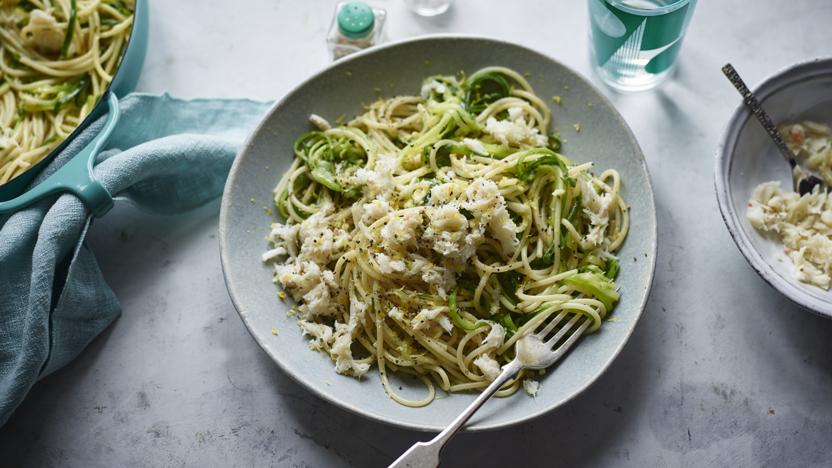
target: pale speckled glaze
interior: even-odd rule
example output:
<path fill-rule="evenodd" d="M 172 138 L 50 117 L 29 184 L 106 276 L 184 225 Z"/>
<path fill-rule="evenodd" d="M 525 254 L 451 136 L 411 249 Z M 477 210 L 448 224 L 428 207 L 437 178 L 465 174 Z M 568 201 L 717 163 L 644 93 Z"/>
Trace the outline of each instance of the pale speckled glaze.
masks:
<path fill-rule="evenodd" d="M 378 421 L 417 430 L 440 430 L 473 399 L 473 394 L 442 395 L 428 407 L 417 409 L 403 407 L 385 396 L 376 371 L 361 381 L 336 374 L 328 357 L 310 351 L 295 322 L 285 314 L 290 304 L 278 300 L 270 268 L 260 261 L 271 219 L 263 213 L 262 204 L 270 203 L 272 189 L 291 162 L 293 140 L 309 127 L 307 116 L 314 112 L 332 120 L 342 114 L 355 115 L 362 104 L 381 96 L 418 92 L 422 78 L 431 74 L 469 72 L 488 65 L 503 65 L 527 74 L 532 87 L 552 106 L 554 126 L 564 135 L 564 153 L 576 161 L 594 160 L 599 170 L 614 167 L 622 174 L 624 196 L 631 207 L 631 232 L 620 253 L 622 265 L 619 281 L 623 297 L 613 314 L 616 320 L 607 322 L 599 333 L 585 338 L 573 352 L 541 379 L 541 391 L 534 400 L 521 392 L 514 397 L 492 400 L 473 418 L 468 430 L 492 429 L 515 424 L 543 414 L 567 402 L 594 382 L 613 361 L 631 334 L 645 306 L 655 269 L 657 233 L 653 193 L 643 155 L 629 128 L 608 100 L 583 78 L 552 59 L 520 46 L 495 40 L 462 36 L 430 36 L 388 45 L 342 60 L 306 81 L 274 105 L 237 157 L 227 183 L 221 207 L 219 231 L 223 272 L 233 303 L 254 338 L 285 372 L 320 396 L 346 409 Z M 423 391 L 421 384 L 401 383 L 405 396 L 415 397 Z M 563 102 L 557 107 L 549 97 L 561 94 Z M 574 123 L 581 123 L 581 133 L 574 132 Z"/>
<path fill-rule="evenodd" d="M 804 308 L 824 316 L 832 317 L 832 292 L 794 280 L 794 266 L 783 250 L 782 244 L 752 228 L 746 217 L 747 204 L 756 185 L 771 180 L 780 181 L 783 188 L 792 189 L 790 170 L 760 125 L 741 103 L 729 122 L 716 158 L 715 183 L 718 202 L 726 225 L 737 246 L 754 270 L 774 288 Z M 832 59 L 815 60 L 796 65 L 774 75 L 753 90 L 763 107 L 777 124 L 808 119 L 832 124 Z"/>

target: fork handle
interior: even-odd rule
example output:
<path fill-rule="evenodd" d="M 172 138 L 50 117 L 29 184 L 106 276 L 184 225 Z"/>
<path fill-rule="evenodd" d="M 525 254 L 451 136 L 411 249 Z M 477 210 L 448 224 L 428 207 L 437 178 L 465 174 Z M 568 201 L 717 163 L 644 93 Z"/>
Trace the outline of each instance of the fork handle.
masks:
<path fill-rule="evenodd" d="M 433 439 L 427 442 L 419 442 L 415 444 L 390 465 L 389 468 L 434 468 L 439 465 L 440 453 L 445 444 L 452 438 L 484 403 L 507 381 L 516 375 L 523 367 L 518 360 L 514 359 L 503 367 L 500 375 L 449 425 Z"/>

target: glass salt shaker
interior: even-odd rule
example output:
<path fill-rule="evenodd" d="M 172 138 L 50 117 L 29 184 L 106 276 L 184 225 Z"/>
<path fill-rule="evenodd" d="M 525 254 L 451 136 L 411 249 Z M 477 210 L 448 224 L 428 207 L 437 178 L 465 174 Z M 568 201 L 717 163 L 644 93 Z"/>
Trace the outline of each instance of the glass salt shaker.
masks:
<path fill-rule="evenodd" d="M 363 2 L 340 2 L 336 7 L 334 17 L 327 36 L 327 44 L 334 60 L 377 44 L 381 42 L 386 13 L 384 9 L 371 7 Z"/>

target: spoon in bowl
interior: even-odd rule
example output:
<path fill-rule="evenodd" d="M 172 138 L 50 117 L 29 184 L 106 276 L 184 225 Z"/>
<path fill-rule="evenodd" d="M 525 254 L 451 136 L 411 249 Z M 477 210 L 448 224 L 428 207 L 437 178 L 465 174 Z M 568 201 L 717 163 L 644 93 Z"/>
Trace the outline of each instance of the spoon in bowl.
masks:
<path fill-rule="evenodd" d="M 743 98 L 745 104 L 749 110 L 758 120 L 777 147 L 780 153 L 789 164 L 792 171 L 793 189 L 802 196 L 813 191 L 816 186 L 820 186 L 821 190 L 828 191 L 829 188 L 823 180 L 800 165 L 796 160 L 793 153 L 788 148 L 780 132 L 754 95 L 747 87 L 732 65 L 729 63 L 722 67 L 722 71 Z"/>

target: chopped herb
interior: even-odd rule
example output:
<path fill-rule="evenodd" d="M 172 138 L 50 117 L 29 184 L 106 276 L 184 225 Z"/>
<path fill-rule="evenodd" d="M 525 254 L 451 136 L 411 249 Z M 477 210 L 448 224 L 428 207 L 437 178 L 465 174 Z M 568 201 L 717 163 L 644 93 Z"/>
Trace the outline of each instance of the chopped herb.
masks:
<path fill-rule="evenodd" d="M 77 4 L 76 0 L 70 0 L 70 12 L 68 20 L 67 29 L 65 35 L 64 41 L 61 50 L 61 57 L 66 57 L 73 38 L 77 20 L 76 21 L 77 13 Z"/>
<path fill-rule="evenodd" d="M 498 273 L 495 275 L 505 296 L 514 303 L 518 302 L 517 292 L 523 275 L 517 271 L 512 270 L 506 272 Z"/>
<path fill-rule="evenodd" d="M 617 276 L 620 269 L 620 265 L 617 259 L 611 258 L 607 260 L 605 267 L 606 272 L 605 276 L 613 281 Z"/>
<path fill-rule="evenodd" d="M 471 331 L 484 326 L 489 326 L 484 322 L 473 323 L 461 317 L 458 313 L 456 304 L 457 290 L 455 287 L 449 295 L 449 314 L 452 321 L 459 327 L 466 331 Z"/>
<path fill-rule="evenodd" d="M 548 148 L 555 152 L 559 151 L 562 145 L 562 143 L 559 136 L 557 135 L 551 135 L 548 137 L 547 146 Z"/>
<path fill-rule="evenodd" d="M 530 264 L 532 268 L 537 269 L 541 269 L 551 267 L 554 263 L 555 251 L 555 247 L 551 246 L 542 256 L 536 259 Z"/>

